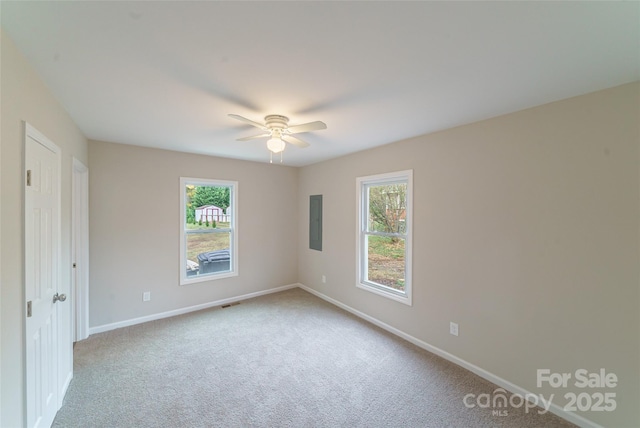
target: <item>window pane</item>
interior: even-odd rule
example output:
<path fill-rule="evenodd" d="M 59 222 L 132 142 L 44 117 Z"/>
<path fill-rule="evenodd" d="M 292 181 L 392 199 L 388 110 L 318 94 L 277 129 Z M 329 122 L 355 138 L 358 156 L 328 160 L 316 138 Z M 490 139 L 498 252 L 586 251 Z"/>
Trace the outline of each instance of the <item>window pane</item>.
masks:
<path fill-rule="evenodd" d="M 235 203 L 237 196 L 237 182 L 224 180 L 189 178 L 181 177 L 181 221 L 180 284 L 183 285 L 233 276 L 237 275 L 238 261 L 234 256 L 237 252 L 237 243 Z"/>
<path fill-rule="evenodd" d="M 405 240 L 401 238 L 388 237 L 384 236 L 371 236 L 367 235 L 367 249 L 368 263 L 367 280 L 382 285 L 398 290 L 404 291 L 405 287 Z"/>
<path fill-rule="evenodd" d="M 186 193 L 186 229 L 211 228 L 230 228 L 232 207 L 230 206 L 231 200 L 231 188 L 228 186 L 211 186 L 187 184 L 185 189 Z"/>
<path fill-rule="evenodd" d="M 191 277 L 199 275 L 230 271 L 231 267 L 230 260 L 230 233 L 192 233 L 186 233 L 187 267 L 187 277 Z"/>
<path fill-rule="evenodd" d="M 370 231 L 390 233 L 406 233 L 405 223 L 406 213 L 406 198 L 407 182 L 403 183 L 380 185 L 372 185 L 368 186 L 368 209 L 367 230 Z"/>

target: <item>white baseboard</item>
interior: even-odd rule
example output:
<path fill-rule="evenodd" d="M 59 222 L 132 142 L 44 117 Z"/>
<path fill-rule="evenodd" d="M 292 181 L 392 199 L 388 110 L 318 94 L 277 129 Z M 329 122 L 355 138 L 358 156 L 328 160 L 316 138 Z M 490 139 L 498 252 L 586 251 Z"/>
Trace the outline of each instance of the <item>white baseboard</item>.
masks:
<path fill-rule="evenodd" d="M 134 325 L 156 320 L 171 317 L 209 308 L 252 298 L 264 295 L 278 292 L 298 287 L 301 285 L 296 283 L 292 284 L 251 293 L 196 305 L 155 314 L 150 315 L 103 325 L 89 328 L 89 335 L 108 331 L 120 328 Z"/>
<path fill-rule="evenodd" d="M 312 294 L 373 324 L 408 341 L 421 348 L 439 356 L 457 365 L 462 367 L 487 380 L 511 392 L 525 397 L 531 394 L 536 395 L 529 391 L 479 367 L 450 353 L 412 336 L 375 318 L 355 309 L 317 291 L 303 284 L 298 284 L 299 287 Z M 603 427 L 577 414 L 565 411 L 563 408 L 551 402 L 550 411 L 560 417 L 583 428 L 601 428 Z"/>

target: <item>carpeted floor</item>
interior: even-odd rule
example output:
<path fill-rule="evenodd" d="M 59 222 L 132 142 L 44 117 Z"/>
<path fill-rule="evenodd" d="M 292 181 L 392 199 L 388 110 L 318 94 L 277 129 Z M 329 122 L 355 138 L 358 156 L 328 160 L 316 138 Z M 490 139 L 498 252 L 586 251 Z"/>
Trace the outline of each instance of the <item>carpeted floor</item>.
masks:
<path fill-rule="evenodd" d="M 201 311 L 94 335 L 74 347 L 74 377 L 62 407 L 53 423 L 54 427 L 354 427 L 515 427 L 573 426 L 550 413 L 540 415 L 535 409 L 525 413 L 524 408 L 508 408 L 508 416 L 493 416 L 490 408 L 466 408 L 462 400 L 466 394 L 492 393 L 498 387 L 471 373 L 353 316 L 299 288 L 244 301 L 238 305 Z"/>

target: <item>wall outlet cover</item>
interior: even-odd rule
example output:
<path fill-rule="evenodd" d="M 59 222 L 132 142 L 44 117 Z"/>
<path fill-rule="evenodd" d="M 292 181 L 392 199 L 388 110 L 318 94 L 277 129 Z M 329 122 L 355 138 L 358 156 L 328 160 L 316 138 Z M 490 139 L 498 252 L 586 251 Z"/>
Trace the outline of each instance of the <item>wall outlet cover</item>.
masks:
<path fill-rule="evenodd" d="M 451 322 L 450 323 L 450 334 L 457 336 L 459 335 L 459 328 L 457 323 Z"/>

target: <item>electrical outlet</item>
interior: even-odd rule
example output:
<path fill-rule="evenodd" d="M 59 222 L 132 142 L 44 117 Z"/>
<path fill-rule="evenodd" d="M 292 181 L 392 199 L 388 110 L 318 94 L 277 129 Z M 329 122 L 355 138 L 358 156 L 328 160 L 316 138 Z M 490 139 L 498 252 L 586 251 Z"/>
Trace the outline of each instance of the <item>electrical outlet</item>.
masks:
<path fill-rule="evenodd" d="M 322 283 L 326 283 L 326 276 L 324 275 L 322 275 L 321 280 L 322 278 Z"/>
<path fill-rule="evenodd" d="M 450 323 L 450 334 L 456 336 L 460 335 L 459 334 L 459 328 L 457 323 L 451 322 Z"/>
<path fill-rule="evenodd" d="M 151 292 L 144 292 L 143 295 L 143 300 L 144 302 L 152 300 L 151 299 Z"/>

